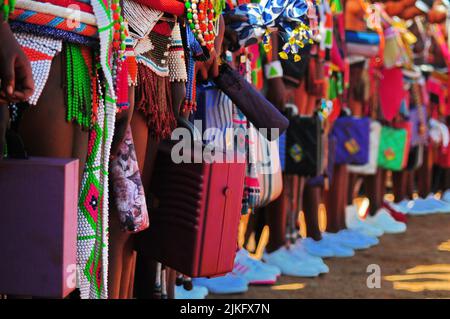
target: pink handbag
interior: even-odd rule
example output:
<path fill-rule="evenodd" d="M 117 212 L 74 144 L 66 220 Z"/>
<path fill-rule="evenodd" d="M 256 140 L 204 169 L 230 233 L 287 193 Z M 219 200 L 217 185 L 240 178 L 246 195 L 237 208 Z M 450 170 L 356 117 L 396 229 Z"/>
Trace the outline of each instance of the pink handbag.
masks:
<path fill-rule="evenodd" d="M 79 181 L 79 160 L 69 159 L 45 158 L 32 157 L 26 160 L 0 160 L 0 200 L 1 204 L 0 241 L 0 293 L 30 296 L 65 298 L 75 287 L 76 269 L 77 212 Z"/>

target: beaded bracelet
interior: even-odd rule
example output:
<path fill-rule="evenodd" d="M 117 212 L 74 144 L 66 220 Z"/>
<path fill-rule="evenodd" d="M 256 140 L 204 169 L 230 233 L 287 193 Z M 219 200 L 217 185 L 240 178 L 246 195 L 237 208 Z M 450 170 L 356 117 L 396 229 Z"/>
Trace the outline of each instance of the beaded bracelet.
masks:
<path fill-rule="evenodd" d="M 1 3 L 2 11 L 3 15 L 3 19 L 5 22 L 8 21 L 9 16 L 14 10 L 16 0 L 2 0 Z"/>

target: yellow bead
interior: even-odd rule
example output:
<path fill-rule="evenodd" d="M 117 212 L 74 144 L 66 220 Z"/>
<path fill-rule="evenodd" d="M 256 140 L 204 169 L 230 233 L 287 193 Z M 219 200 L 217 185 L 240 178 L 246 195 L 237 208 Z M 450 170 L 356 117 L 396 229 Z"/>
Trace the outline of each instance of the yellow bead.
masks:
<path fill-rule="evenodd" d="M 288 56 L 286 52 L 283 51 L 279 53 L 280 58 L 284 59 L 282 60 L 287 60 L 288 58 Z"/>
<path fill-rule="evenodd" d="M 301 56 L 299 54 L 295 54 L 294 59 L 295 62 L 297 62 L 301 61 Z"/>

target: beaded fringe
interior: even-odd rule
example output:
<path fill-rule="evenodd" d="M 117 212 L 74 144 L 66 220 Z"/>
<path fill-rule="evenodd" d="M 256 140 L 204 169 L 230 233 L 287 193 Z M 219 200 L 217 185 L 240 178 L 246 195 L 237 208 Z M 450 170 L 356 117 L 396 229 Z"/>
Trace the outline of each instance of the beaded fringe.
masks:
<path fill-rule="evenodd" d="M 169 138 L 176 125 L 176 121 L 173 113 L 169 77 L 160 77 L 151 70 L 139 62 L 138 67 L 138 85 L 136 88 L 136 108 L 144 113 L 147 119 L 147 122 L 151 136 L 160 139 Z"/>
<path fill-rule="evenodd" d="M 84 129 L 90 128 L 97 115 L 93 114 L 92 101 L 92 93 L 97 91 L 95 87 L 97 83 L 96 79 L 92 76 L 93 72 L 92 67 L 92 56 L 89 48 L 75 44 L 67 43 L 65 47 L 66 55 L 67 87 L 67 121 L 77 123 Z"/>

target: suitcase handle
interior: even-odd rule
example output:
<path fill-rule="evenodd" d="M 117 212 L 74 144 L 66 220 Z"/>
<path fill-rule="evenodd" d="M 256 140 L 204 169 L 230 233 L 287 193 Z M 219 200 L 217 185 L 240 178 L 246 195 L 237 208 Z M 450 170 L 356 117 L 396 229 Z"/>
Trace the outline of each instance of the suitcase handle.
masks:
<path fill-rule="evenodd" d="M 1 142 L 6 142 L 7 148 L 8 158 L 13 159 L 29 159 L 22 139 L 19 133 L 18 134 L 18 129 L 21 117 L 21 113 L 18 106 L 12 106 L 16 109 L 12 109 L 12 115 L 10 115 L 9 107 L 2 106 L 0 112 L 0 135 Z M 3 157 L 3 143 L 0 143 L 0 159 L 4 158 Z M 16 113 L 14 116 L 14 112 Z"/>

